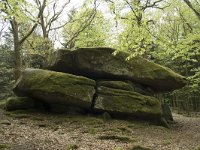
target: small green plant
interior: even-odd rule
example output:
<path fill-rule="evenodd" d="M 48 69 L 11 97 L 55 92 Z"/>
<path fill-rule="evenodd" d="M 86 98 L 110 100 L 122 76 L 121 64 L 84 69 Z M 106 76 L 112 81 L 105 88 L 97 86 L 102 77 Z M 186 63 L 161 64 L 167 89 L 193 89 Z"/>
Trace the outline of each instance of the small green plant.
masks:
<path fill-rule="evenodd" d="M 74 144 L 70 145 L 69 145 L 64 149 L 67 150 L 76 150 L 80 147 L 78 145 Z"/>
<path fill-rule="evenodd" d="M 136 145 L 131 148 L 128 150 L 152 150 L 149 148 L 143 147 L 139 145 Z"/>
<path fill-rule="evenodd" d="M 97 129 L 95 128 L 89 128 L 88 131 L 88 133 L 93 134 L 93 135 L 97 133 Z"/>

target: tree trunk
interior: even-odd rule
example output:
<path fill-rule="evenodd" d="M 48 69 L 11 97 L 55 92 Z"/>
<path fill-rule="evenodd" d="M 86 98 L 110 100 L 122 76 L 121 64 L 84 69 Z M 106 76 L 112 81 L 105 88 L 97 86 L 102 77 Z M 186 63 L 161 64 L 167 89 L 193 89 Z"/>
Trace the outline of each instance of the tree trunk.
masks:
<path fill-rule="evenodd" d="M 18 23 L 14 20 L 16 19 L 14 19 L 10 21 L 12 28 L 12 32 L 14 41 L 14 45 L 15 59 L 15 72 L 14 70 L 15 76 L 15 80 L 16 80 L 20 77 L 22 64 L 21 51 L 21 44 L 19 38 Z"/>
<path fill-rule="evenodd" d="M 21 45 L 19 43 L 15 43 L 17 44 L 14 44 L 15 58 L 15 78 L 16 80 L 20 77 L 21 73 L 22 64 L 21 51 Z"/>

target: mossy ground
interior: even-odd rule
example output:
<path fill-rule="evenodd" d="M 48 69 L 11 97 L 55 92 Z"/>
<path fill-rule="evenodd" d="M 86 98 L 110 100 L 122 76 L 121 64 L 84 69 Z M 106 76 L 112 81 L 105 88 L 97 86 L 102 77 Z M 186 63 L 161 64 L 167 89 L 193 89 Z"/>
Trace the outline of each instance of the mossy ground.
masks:
<path fill-rule="evenodd" d="M 138 145 L 136 145 L 131 148 L 128 150 L 150 150 L 152 149 L 148 148 Z"/>
<path fill-rule="evenodd" d="M 55 149 L 62 150 L 85 149 L 106 150 L 104 149 L 113 150 L 133 150 L 133 146 L 139 146 L 145 148 L 155 150 L 159 150 L 163 149 L 167 150 L 176 149 L 186 150 L 191 149 L 195 149 L 199 144 L 200 133 L 196 132 L 200 129 L 199 125 L 200 118 L 190 118 L 177 115 L 174 118 L 176 122 L 171 125 L 171 129 L 166 128 L 149 124 L 148 122 L 142 122 L 127 120 L 128 121 L 114 119 L 104 120 L 102 116 L 81 115 L 49 114 L 51 113 L 38 112 L 34 110 L 28 111 L 28 112 L 24 110 L 20 111 L 6 112 L 0 109 L 0 117 L 4 120 L 8 120 L 12 125 L 0 124 L 0 143 L 7 143 L 12 149 L 27 150 L 39 149 L 44 150 L 50 150 Z"/>
<path fill-rule="evenodd" d="M 8 144 L 2 143 L 4 144 L 0 143 L 0 150 L 7 150 L 11 148 L 12 147 Z"/>

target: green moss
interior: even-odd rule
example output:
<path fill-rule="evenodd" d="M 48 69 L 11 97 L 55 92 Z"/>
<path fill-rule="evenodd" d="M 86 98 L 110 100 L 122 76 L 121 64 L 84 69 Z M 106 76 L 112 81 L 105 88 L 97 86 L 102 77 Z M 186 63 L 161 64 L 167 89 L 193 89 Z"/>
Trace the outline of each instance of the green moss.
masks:
<path fill-rule="evenodd" d="M 6 105 L 6 100 L 0 100 L 0 109 L 4 109 Z"/>
<path fill-rule="evenodd" d="M 79 148 L 79 146 L 75 144 L 70 145 L 66 146 L 65 150 L 75 150 Z"/>
<path fill-rule="evenodd" d="M 93 69 L 92 71 L 95 70 L 98 74 L 98 72 L 110 74 L 110 76 L 117 77 L 121 76 L 120 77 L 124 79 L 132 80 L 142 84 L 147 85 L 158 91 L 172 90 L 183 87 L 185 84 L 186 86 L 186 81 L 184 77 L 176 73 L 170 69 L 154 63 L 149 61 L 146 59 L 139 57 L 135 57 L 126 62 L 126 58 L 131 55 L 129 54 L 131 53 L 123 52 L 119 52 L 116 56 L 112 55 L 115 51 L 115 49 L 107 48 L 79 48 L 81 49 L 77 49 L 74 53 L 74 55 L 78 55 L 79 64 L 79 68 L 88 70 Z"/>
<path fill-rule="evenodd" d="M 131 86 L 132 85 L 126 82 L 120 81 L 98 81 L 97 84 L 99 86 L 103 86 L 111 88 L 119 89 L 131 91 L 133 90 L 133 87 Z"/>
<path fill-rule="evenodd" d="M 75 75 L 58 72 L 51 71 L 38 69 L 26 69 L 23 73 L 24 82 L 33 88 L 39 89 L 37 88 L 44 89 L 42 88 L 49 90 L 47 89 L 51 90 L 51 87 L 54 85 L 59 88 L 58 90 L 65 87 L 65 85 L 74 85 L 72 84 L 78 85 L 82 85 L 95 86 L 95 81 L 81 76 L 75 76 Z M 61 86 L 60 88 L 58 87 Z"/>
<path fill-rule="evenodd" d="M 88 130 L 87 128 L 87 133 L 89 133 L 93 135 L 95 135 L 98 131 L 98 129 L 96 128 L 89 128 Z"/>
<path fill-rule="evenodd" d="M 26 69 L 23 73 L 22 77 L 15 86 L 14 91 L 17 95 L 27 95 L 34 98 L 41 99 L 47 103 L 51 103 L 70 104 L 81 106 L 88 105 L 85 107 L 90 107 L 90 103 L 91 103 L 93 95 L 95 91 L 94 87 L 96 83 L 95 82 L 95 81 L 84 77 L 76 76 L 69 74 L 57 72 L 38 69 Z"/>
<path fill-rule="evenodd" d="M 29 109 L 34 107 L 34 100 L 31 99 L 26 97 L 11 97 L 7 99 L 5 109 L 6 107 L 6 110 L 10 111 L 14 110 L 23 109 Z"/>
<path fill-rule="evenodd" d="M 128 150 L 150 150 L 152 149 L 148 148 L 138 145 L 136 145 L 131 148 Z"/>
<path fill-rule="evenodd" d="M 130 128 L 126 127 L 118 127 L 119 130 L 123 132 L 131 133 L 132 130 Z"/>
<path fill-rule="evenodd" d="M 121 148 L 115 148 L 112 150 L 124 150 Z"/>
<path fill-rule="evenodd" d="M 195 147 L 195 150 L 200 150 L 200 145 L 199 145 Z"/>
<path fill-rule="evenodd" d="M 139 114 L 142 116 L 143 114 L 150 115 L 154 115 L 158 117 L 162 116 L 161 115 L 161 105 L 158 99 L 149 96 L 145 96 L 135 92 L 121 90 L 117 89 L 113 89 L 104 87 L 99 87 L 98 90 L 98 95 L 95 106 L 96 109 L 101 109 L 110 112 L 118 112 L 134 114 Z"/>
<path fill-rule="evenodd" d="M 121 142 L 126 142 L 124 143 L 128 142 L 132 142 L 135 141 L 131 138 L 127 136 L 123 136 L 111 135 L 102 135 L 104 136 L 99 136 L 98 139 L 105 140 L 115 140 Z"/>
<path fill-rule="evenodd" d="M 11 148 L 12 147 L 8 144 L 1 144 L 0 142 L 0 150 L 6 150 Z"/>

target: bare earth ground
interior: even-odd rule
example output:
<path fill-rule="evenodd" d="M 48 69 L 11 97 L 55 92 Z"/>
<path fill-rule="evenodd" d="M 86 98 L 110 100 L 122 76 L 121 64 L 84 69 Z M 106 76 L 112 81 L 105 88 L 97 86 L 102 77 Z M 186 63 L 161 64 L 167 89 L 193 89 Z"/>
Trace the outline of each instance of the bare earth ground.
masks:
<path fill-rule="evenodd" d="M 163 127 L 152 125 L 146 122 L 126 121 L 113 119 L 105 121 L 101 117 L 83 116 L 57 115 L 34 112 L 25 113 L 23 112 L 6 112 L 0 108 L 0 149 L 23 150 L 71 150 L 75 149 L 82 150 L 125 150 L 130 148 L 134 145 L 139 145 L 155 150 L 191 150 L 198 149 L 200 142 L 200 117 L 187 117 L 173 113 L 175 123 L 170 125 L 172 129 L 167 129 Z"/>

